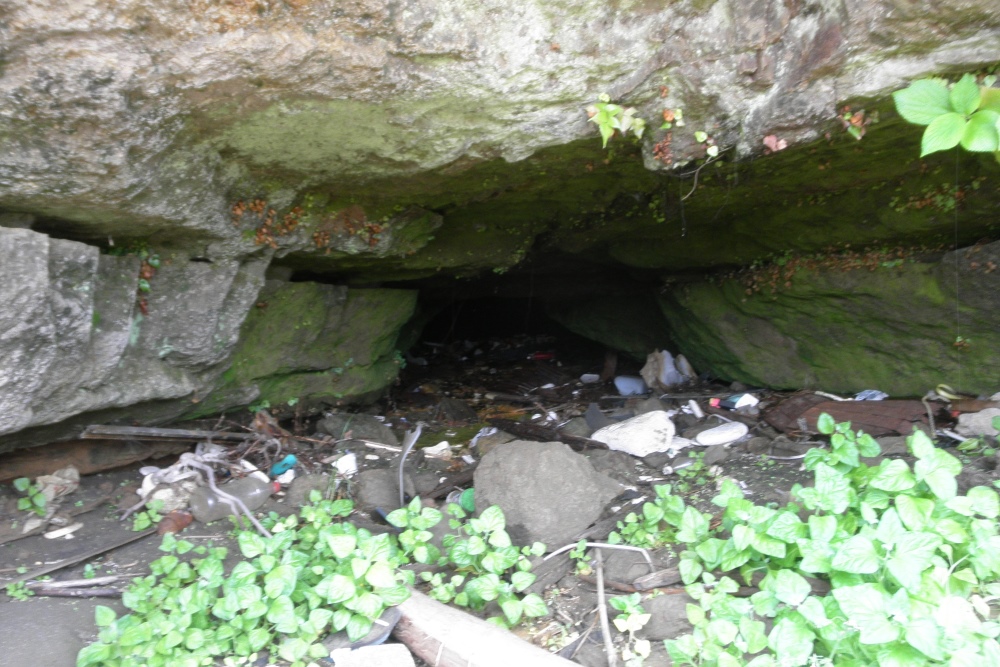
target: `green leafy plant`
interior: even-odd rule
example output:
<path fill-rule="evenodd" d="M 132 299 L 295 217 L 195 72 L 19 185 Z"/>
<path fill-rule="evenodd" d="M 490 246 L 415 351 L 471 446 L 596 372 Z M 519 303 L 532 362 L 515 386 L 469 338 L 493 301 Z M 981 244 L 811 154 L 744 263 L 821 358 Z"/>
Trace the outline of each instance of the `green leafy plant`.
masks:
<path fill-rule="evenodd" d="M 606 148 L 609 140 L 617 131 L 624 137 L 630 130 L 637 138 L 641 138 L 646 124 L 642 118 L 636 116 L 636 109 L 632 107 L 625 107 L 612 103 L 609 94 L 601 93 L 596 104 L 586 107 L 589 120 L 597 125 L 602 137 L 602 147 Z"/>
<path fill-rule="evenodd" d="M 120 619 L 107 607 L 96 608 L 99 641 L 84 648 L 78 656 L 78 666 L 99 665 L 111 667 L 133 665 L 166 666 L 209 665 L 222 656 L 241 661 L 264 649 L 298 667 L 329 654 L 318 640 L 330 632 L 344 630 L 352 641 L 365 635 L 386 606 L 398 604 L 410 596 L 406 585 L 413 582 L 413 573 L 398 568 L 406 559 L 389 534 L 376 535 L 335 518 L 345 517 L 354 509 L 350 500 L 322 501 L 322 494 L 313 491 L 311 504 L 298 514 L 280 520 L 275 514 L 263 521 L 274 535 L 267 539 L 252 531 L 238 531 L 238 542 L 243 558 L 226 577 L 223 572 L 224 548 L 207 549 L 166 534 L 160 547 L 166 554 L 151 564 L 151 575 L 135 580 L 123 595 L 123 603 L 132 612 Z"/>
<path fill-rule="evenodd" d="M 904 119 L 911 123 L 927 126 L 923 134 L 921 146 L 921 157 L 937 151 L 947 150 L 958 145 L 971 152 L 992 152 L 1000 162 L 1000 89 L 992 87 L 995 80 L 994 76 L 986 77 L 980 85 L 972 74 L 964 74 L 958 82 L 950 85 L 944 79 L 934 78 L 915 81 L 908 87 L 892 94 L 897 110 Z"/>
<path fill-rule="evenodd" d="M 271 407 L 270 401 L 266 399 L 262 399 L 258 401 L 249 405 L 248 409 L 251 413 L 255 413 L 270 409 Z"/>
<path fill-rule="evenodd" d="M 32 512 L 40 516 L 45 517 L 46 511 L 47 499 L 38 486 L 31 483 L 30 478 L 16 478 L 13 483 L 15 489 L 26 496 L 18 499 L 17 508 L 20 510 Z"/>
<path fill-rule="evenodd" d="M 607 601 L 609 605 L 620 612 L 613 621 L 618 632 L 627 633 L 627 641 L 622 653 L 625 667 L 641 667 L 651 652 L 651 644 L 649 640 L 637 638 L 634 634 L 648 623 L 651 617 L 641 605 L 641 596 L 638 592 L 626 596 L 613 597 Z"/>
<path fill-rule="evenodd" d="M 137 532 L 145 530 L 158 523 L 163 519 L 161 512 L 163 508 L 163 502 L 159 500 L 151 500 L 146 506 L 146 510 L 137 513 L 133 518 L 133 523 L 132 530 Z"/>
<path fill-rule="evenodd" d="M 282 518 L 273 512 L 261 522 L 273 533 L 269 539 L 249 530 L 237 530 L 237 540 L 243 559 L 225 576 L 223 565 L 227 549 L 198 546 L 167 533 L 160 548 L 166 554 L 150 564 L 151 575 L 134 580 L 121 599 L 130 613 L 120 618 L 108 607 L 97 607 L 98 641 L 84 648 L 78 655 L 77 666 L 128 667 L 192 667 L 215 664 L 236 665 L 251 662 L 259 651 L 266 651 L 296 667 L 305 667 L 329 655 L 320 640 L 331 632 L 344 631 L 352 641 L 366 635 L 385 608 L 406 601 L 415 579 L 413 572 L 402 568 L 412 557 L 422 563 L 450 564 L 430 542 L 430 530 L 443 517 L 439 510 L 422 507 L 418 499 L 389 516 L 405 530 L 397 537 L 390 533 L 375 535 L 344 520 L 354 510 L 351 500 L 325 500 L 321 491 L 313 491 L 299 514 Z M 502 512 L 492 507 L 472 529 L 459 521 L 458 527 L 467 537 L 464 547 L 452 544 L 468 575 L 458 575 L 452 597 L 464 599 L 467 606 L 495 599 L 503 612 L 502 624 L 548 613 L 539 596 L 517 597 L 534 579 L 525 555 L 545 546 L 515 551 L 509 567 Z M 484 538 L 488 548 L 474 555 L 473 537 Z"/>
<path fill-rule="evenodd" d="M 956 478 L 962 466 L 954 456 L 936 447 L 921 430 L 907 439 L 916 462 L 912 468 L 904 461 L 887 459 L 871 468 L 856 458 L 879 453 L 870 438 L 824 416 L 819 421 L 819 431 L 831 436 L 831 449 L 805 457 L 815 476 L 814 486 L 792 488 L 799 503 L 777 508 L 756 506 L 745 498 L 737 485 L 724 482 L 713 503 L 725 509 L 718 529 L 710 530 L 707 515 L 690 514 L 687 531 L 677 531 L 676 538 L 687 545 L 678 566 L 689 593 L 699 604 L 687 606 L 693 633 L 665 642 L 675 664 L 762 667 L 810 665 L 865 666 L 1000 665 L 1000 627 L 990 607 L 1000 598 L 1000 539 L 997 522 L 1000 511 L 1000 495 L 989 487 L 973 487 L 964 497 L 957 494 Z M 739 587 L 735 576 L 760 589 L 749 598 L 734 596 Z M 769 633 L 761 619 L 772 619 Z"/>
<path fill-rule="evenodd" d="M 11 598 L 18 601 L 24 601 L 36 594 L 32 590 L 27 588 L 24 582 L 17 582 L 7 585 L 5 588 L 7 595 Z"/>
<path fill-rule="evenodd" d="M 421 578 L 431 584 L 431 597 L 479 611 L 495 601 L 504 615 L 489 617 L 489 621 L 504 627 L 516 625 L 523 617 L 534 618 L 549 613 L 542 598 L 534 593 L 518 596 L 535 581 L 528 556 L 544 554 L 545 545 L 538 543 L 520 548 L 513 545 L 505 529 L 505 520 L 502 510 L 496 506 L 485 509 L 478 518 L 467 518 L 467 514 L 458 504 L 450 503 L 446 509 L 453 518 L 448 523 L 455 532 L 444 536 L 442 543 L 445 551 L 437 563 L 454 571 L 456 575 L 448 577 L 439 573 L 422 573 Z"/>

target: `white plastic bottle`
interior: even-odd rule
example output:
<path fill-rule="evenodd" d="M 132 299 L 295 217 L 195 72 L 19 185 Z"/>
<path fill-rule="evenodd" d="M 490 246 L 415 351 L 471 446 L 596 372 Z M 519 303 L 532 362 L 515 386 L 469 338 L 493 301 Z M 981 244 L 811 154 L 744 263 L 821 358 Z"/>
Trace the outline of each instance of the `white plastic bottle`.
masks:
<path fill-rule="evenodd" d="M 249 511 L 253 511 L 263 505 L 274 491 L 273 483 L 256 476 L 250 476 L 219 486 L 220 490 L 238 498 L 244 503 Z M 189 500 L 189 507 L 194 518 L 200 522 L 207 523 L 221 519 L 236 514 L 227 502 L 219 497 L 209 486 L 196 488 Z"/>

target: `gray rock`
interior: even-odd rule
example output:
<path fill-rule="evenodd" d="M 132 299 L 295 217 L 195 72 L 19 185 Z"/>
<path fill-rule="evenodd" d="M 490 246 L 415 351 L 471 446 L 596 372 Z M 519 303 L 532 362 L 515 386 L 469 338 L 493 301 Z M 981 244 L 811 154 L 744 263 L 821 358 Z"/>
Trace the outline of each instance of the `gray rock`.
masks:
<path fill-rule="evenodd" d="M 330 490 L 331 476 L 327 474 L 306 474 L 308 475 L 297 476 L 290 485 L 285 497 L 285 504 L 294 509 L 309 504 L 309 498 L 311 491 L 316 490 L 325 493 Z"/>
<path fill-rule="evenodd" d="M 900 436 L 884 436 L 875 439 L 881 448 L 881 456 L 892 456 L 907 455 L 910 453 L 906 441 L 906 437 Z"/>
<path fill-rule="evenodd" d="M 586 418 L 582 417 L 574 417 L 559 428 L 560 432 L 568 435 L 589 438 L 595 430 L 590 427 Z"/>
<path fill-rule="evenodd" d="M 596 471 L 603 474 L 624 484 L 633 484 L 636 470 L 636 458 L 622 452 L 607 450 L 589 450 L 585 455 Z"/>
<path fill-rule="evenodd" d="M 509 533 L 516 543 L 525 544 L 541 541 L 551 549 L 563 546 L 598 518 L 607 503 L 621 492 L 620 484 L 597 472 L 588 460 L 562 443 L 548 442 L 515 441 L 496 448 L 484 457 L 475 472 L 476 504 L 479 510 L 497 504 L 504 512 Z"/>
<path fill-rule="evenodd" d="M 729 457 L 730 453 L 729 449 L 724 445 L 715 445 L 704 448 L 704 457 L 703 461 L 706 466 L 722 463 Z"/>
<path fill-rule="evenodd" d="M 584 416 L 591 433 L 612 423 L 610 420 L 599 407 L 597 403 L 590 403 L 586 411 Z"/>
<path fill-rule="evenodd" d="M 317 431 L 333 436 L 338 441 L 349 437 L 358 440 L 369 440 L 379 443 L 394 446 L 399 446 L 399 441 L 393 430 L 379 420 L 370 415 L 358 413 L 359 414 L 330 414 L 316 424 Z"/>
<path fill-rule="evenodd" d="M 996 436 L 1000 432 L 993 425 L 993 419 L 1000 416 L 1000 408 L 987 408 L 976 413 L 964 413 L 959 415 L 957 424 L 955 428 L 956 432 L 966 437 L 983 436 Z"/>
<path fill-rule="evenodd" d="M 394 469 L 362 470 L 358 475 L 356 485 L 356 499 L 359 506 L 372 509 L 379 508 L 387 512 L 399 508 L 398 472 Z M 404 485 L 407 495 L 415 497 L 416 491 L 412 480 L 408 474 L 404 476 Z"/>
<path fill-rule="evenodd" d="M 678 594 L 676 595 L 660 595 L 643 601 L 643 606 L 647 613 L 652 614 L 648 623 L 636 634 L 640 637 L 651 640 L 657 640 L 672 639 L 691 631 L 693 627 L 688 621 L 686 609 L 687 604 L 697 604 L 688 594 Z"/>

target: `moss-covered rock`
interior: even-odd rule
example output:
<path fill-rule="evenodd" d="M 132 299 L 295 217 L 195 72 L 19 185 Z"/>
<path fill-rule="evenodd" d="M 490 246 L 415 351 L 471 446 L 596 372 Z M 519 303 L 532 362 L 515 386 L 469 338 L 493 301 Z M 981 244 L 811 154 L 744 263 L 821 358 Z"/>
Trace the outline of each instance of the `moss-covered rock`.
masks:
<path fill-rule="evenodd" d="M 253 401 L 280 411 L 284 405 L 339 404 L 372 396 L 394 380 L 399 369 L 400 359 L 395 346 L 400 327 L 411 317 L 416 303 L 416 291 L 388 289 L 357 289 L 313 283 L 292 283 L 270 280 L 261 292 L 257 304 L 245 321 L 230 367 L 217 390 L 199 405 L 197 414 L 207 414 Z"/>
<path fill-rule="evenodd" d="M 941 257 L 883 261 L 854 268 L 827 261 L 822 268 L 803 268 L 783 276 L 774 289 L 735 279 L 718 282 L 700 282 L 671 288 L 659 300 L 681 350 L 699 368 L 710 368 L 721 377 L 754 385 L 784 388 L 808 387 L 846 393 L 874 387 L 896 396 L 918 396 L 942 382 L 972 393 L 994 393 L 1000 365 L 996 352 L 1000 338 L 1000 242 L 947 253 Z"/>

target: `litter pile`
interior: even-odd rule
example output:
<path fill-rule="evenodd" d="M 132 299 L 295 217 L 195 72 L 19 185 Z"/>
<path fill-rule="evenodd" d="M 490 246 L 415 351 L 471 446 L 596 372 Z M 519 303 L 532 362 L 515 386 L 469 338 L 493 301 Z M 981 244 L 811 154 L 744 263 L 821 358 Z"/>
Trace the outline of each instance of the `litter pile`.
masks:
<path fill-rule="evenodd" d="M 372 631 L 358 640 L 333 632 L 323 642 L 337 665 L 408 665 L 416 657 L 434 665 L 507 664 L 521 651 L 526 664 L 607 665 L 619 655 L 666 665 L 662 641 L 690 631 L 683 594 L 642 598 L 647 618 L 638 626 L 611 633 L 604 589 L 639 597 L 650 591 L 681 593 L 677 554 L 664 544 L 648 550 L 607 543 L 664 484 L 699 510 L 715 514 L 711 499 L 728 482 L 759 504 L 785 505 L 792 483 L 810 483 L 801 466 L 810 449 L 829 447 L 821 414 L 875 437 L 881 452 L 867 462 L 911 457 L 904 440 L 918 428 L 965 458 L 959 489 L 991 484 L 996 477 L 996 441 L 1000 399 L 963 396 L 942 384 L 920 399 L 894 399 L 874 389 L 849 397 L 811 391 L 783 393 L 702 379 L 683 357 L 656 350 L 636 373 L 621 373 L 613 353 L 593 364 L 561 359 L 553 339 L 526 337 L 447 346 L 428 344 L 411 354 L 399 385 L 382 404 L 360 412 L 329 412 L 313 422 L 301 417 L 281 421 L 262 409 L 245 423 L 194 424 L 182 429 L 97 425 L 85 429 L 80 441 L 148 443 L 152 446 L 183 443 L 184 454 L 120 474 L 134 476 L 129 488 L 103 488 L 78 496 L 81 479 L 77 467 L 51 460 L 49 474 L 21 478 L 1 496 L 0 545 L 33 539 L 32 556 L 7 550 L 0 564 L 0 582 L 12 597 L 73 595 L 78 597 L 119 596 L 125 582 L 119 577 L 72 580 L 67 584 L 42 580 L 41 576 L 87 565 L 93 559 L 154 532 L 228 531 L 228 516 L 271 538 L 275 516 L 289 515 L 317 497 L 353 500 L 355 511 L 348 520 L 373 534 L 401 531 L 390 515 L 418 498 L 426 509 L 456 504 L 470 514 L 498 505 L 506 521 L 504 530 L 516 546 L 543 543 L 549 556 L 529 558 L 534 579 L 518 592 L 545 597 L 548 614 L 509 634 L 419 594 L 373 618 Z M 36 566 L 37 550 L 103 529 L 102 521 L 84 521 L 99 505 L 116 500 L 116 516 L 140 529 L 73 552 L 62 547 L 63 558 Z M 432 584 L 415 587 L 435 597 Z M 610 613 L 627 608 L 619 599 Z"/>

